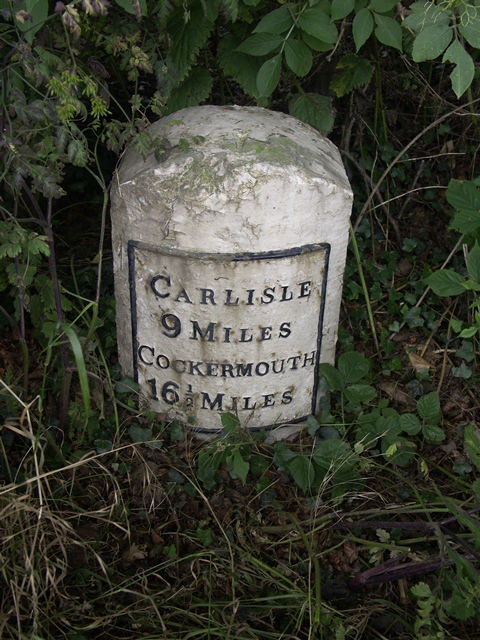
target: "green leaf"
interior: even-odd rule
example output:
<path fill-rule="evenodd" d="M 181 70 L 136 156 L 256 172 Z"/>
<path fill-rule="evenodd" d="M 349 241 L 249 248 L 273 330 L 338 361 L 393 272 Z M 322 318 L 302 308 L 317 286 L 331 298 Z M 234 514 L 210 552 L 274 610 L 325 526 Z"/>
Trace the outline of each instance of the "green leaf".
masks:
<path fill-rule="evenodd" d="M 221 415 L 221 422 L 224 429 L 226 433 L 231 433 L 236 431 L 240 428 L 240 423 L 238 417 L 234 414 L 230 412 L 226 412 Z"/>
<path fill-rule="evenodd" d="M 442 11 L 430 0 L 422 0 L 414 3 L 410 6 L 412 13 L 406 17 L 402 24 L 403 27 L 419 32 L 429 26 L 448 25 L 450 21 L 451 11 Z"/>
<path fill-rule="evenodd" d="M 446 196 L 447 200 L 451 206 L 460 211 L 465 210 L 469 211 L 480 212 L 480 191 L 473 181 L 467 181 L 451 180 L 446 191 Z"/>
<path fill-rule="evenodd" d="M 132 425 L 128 430 L 128 434 L 134 443 L 143 443 L 151 441 L 153 439 L 152 430 L 151 428 L 143 428 L 136 425 Z"/>
<path fill-rule="evenodd" d="M 116 3 L 131 15 L 135 15 L 136 13 L 132 0 L 115 0 Z M 141 11 L 141 16 L 147 16 L 147 7 L 146 0 L 139 0 L 139 4 Z"/>
<path fill-rule="evenodd" d="M 334 45 L 330 43 L 326 43 L 305 32 L 305 31 L 300 30 L 300 34 L 301 38 L 307 45 L 311 49 L 315 51 L 321 52 L 325 52 L 333 49 Z"/>
<path fill-rule="evenodd" d="M 357 53 L 373 32 L 374 26 L 374 20 L 372 14 L 367 8 L 362 8 L 356 15 L 353 21 L 352 30 Z"/>
<path fill-rule="evenodd" d="M 355 0 L 333 0 L 331 8 L 331 21 L 341 20 L 351 13 L 354 9 L 355 5 Z"/>
<path fill-rule="evenodd" d="M 465 448 L 472 462 L 480 473 L 480 432 L 474 425 L 470 424 L 465 427 L 464 434 L 464 440 Z"/>
<path fill-rule="evenodd" d="M 473 248 L 469 251 L 467 259 L 467 267 L 468 273 L 471 279 L 480 284 L 480 246 L 476 240 Z"/>
<path fill-rule="evenodd" d="M 402 467 L 407 466 L 412 460 L 414 456 L 414 445 L 405 438 L 395 434 L 384 436 L 381 442 L 381 448 L 382 452 L 392 464 Z"/>
<path fill-rule="evenodd" d="M 308 457 L 303 455 L 296 455 L 288 464 L 288 468 L 295 482 L 301 489 L 304 493 L 309 490 L 314 481 L 315 473 L 312 463 Z"/>
<path fill-rule="evenodd" d="M 330 21 L 330 17 L 317 5 L 307 9 L 298 16 L 298 22 L 302 30 L 324 42 L 334 44 L 337 40 L 338 36 L 338 32 L 335 24 Z"/>
<path fill-rule="evenodd" d="M 426 441 L 431 444 L 437 444 L 441 442 L 445 439 L 445 434 L 443 430 L 439 427 L 431 424 L 426 424 L 423 429 L 423 435 Z"/>
<path fill-rule="evenodd" d="M 370 10 L 374 11 L 378 13 L 386 13 L 395 7 L 398 1 L 394 0 L 371 0 L 369 6 Z"/>
<path fill-rule="evenodd" d="M 463 210 L 455 214 L 454 218 L 450 226 L 461 233 L 466 234 L 472 234 L 477 231 L 480 227 L 480 211 L 467 210 Z"/>
<path fill-rule="evenodd" d="M 290 29 L 294 24 L 292 16 L 287 5 L 286 5 L 274 10 L 261 19 L 259 23 L 254 29 L 254 33 L 267 32 L 273 34 L 280 34 Z"/>
<path fill-rule="evenodd" d="M 428 27 L 421 31 L 414 41 L 412 52 L 412 56 L 415 62 L 419 62 L 427 60 L 433 60 L 443 53 L 453 38 L 453 29 L 448 25 L 440 25 Z"/>
<path fill-rule="evenodd" d="M 320 374 L 324 376 L 328 383 L 331 390 L 334 391 L 339 391 L 345 388 L 345 383 L 343 377 L 335 367 L 329 363 L 321 363 L 319 366 L 319 370 Z"/>
<path fill-rule="evenodd" d="M 450 76 L 453 89 L 458 99 L 466 91 L 471 84 L 475 73 L 475 67 L 472 59 L 458 40 L 454 40 L 445 52 L 442 61 L 444 63 L 448 61 L 456 65 Z"/>
<path fill-rule="evenodd" d="M 392 18 L 375 13 L 374 16 L 376 25 L 375 34 L 378 40 L 383 44 L 397 49 L 402 53 L 402 33 L 401 26 Z"/>
<path fill-rule="evenodd" d="M 286 42 L 284 51 L 287 64 L 292 71 L 299 77 L 303 77 L 308 74 L 312 66 L 313 60 L 312 54 L 309 48 L 302 41 L 290 38 Z"/>
<path fill-rule="evenodd" d="M 465 292 L 465 279 L 455 271 L 443 269 L 432 274 L 424 280 L 438 296 L 452 296 L 459 295 Z"/>
<path fill-rule="evenodd" d="M 80 383 L 81 390 L 86 414 L 88 415 L 90 408 L 90 393 L 88 381 L 88 377 L 83 352 L 78 337 L 74 330 L 71 326 L 61 322 L 59 325 L 60 330 L 65 333 L 70 343 L 74 356 Z"/>
<path fill-rule="evenodd" d="M 236 50 L 236 51 L 256 56 L 263 56 L 270 53 L 282 45 L 284 38 L 279 35 L 261 32 L 263 33 L 256 33 L 244 41 Z"/>
<path fill-rule="evenodd" d="M 196 67 L 190 71 L 189 75 L 180 86 L 172 90 L 167 106 L 162 111 L 163 117 L 186 107 L 196 106 L 208 98 L 210 94 L 212 86 L 212 79 L 209 72 L 205 69 L 200 67 Z"/>
<path fill-rule="evenodd" d="M 459 334 L 459 338 L 466 339 L 468 339 L 472 337 L 477 334 L 478 328 L 476 327 L 470 327 L 463 329 Z"/>
<path fill-rule="evenodd" d="M 345 396 L 347 400 L 355 404 L 360 403 L 368 403 L 374 398 L 376 394 L 376 390 L 372 386 L 363 384 L 353 384 L 345 389 Z"/>
<path fill-rule="evenodd" d="M 364 58 L 361 58 L 353 54 L 349 54 L 342 57 L 336 68 L 341 71 L 336 76 L 330 85 L 330 89 L 334 91 L 337 97 L 342 97 L 357 88 L 370 82 L 374 69 L 372 64 Z"/>
<path fill-rule="evenodd" d="M 451 371 L 452 376 L 456 378 L 468 379 L 472 377 L 473 373 L 472 369 L 467 366 L 465 362 L 461 362 L 460 366 L 456 367 L 452 366 Z"/>
<path fill-rule="evenodd" d="M 250 468 L 249 462 L 245 461 L 242 456 L 239 450 L 236 449 L 231 460 L 227 459 L 227 463 L 231 464 L 234 472 L 241 480 L 244 486 L 246 484 L 246 480 L 248 472 Z"/>
<path fill-rule="evenodd" d="M 337 471 L 340 469 L 348 469 L 353 467 L 358 461 L 358 456 L 354 454 L 347 443 L 342 440 L 331 439 L 321 442 L 315 449 L 312 456 L 315 463 L 324 471 Z"/>
<path fill-rule="evenodd" d="M 277 86 L 280 78 L 281 68 L 281 54 L 278 54 L 264 63 L 257 74 L 257 88 L 259 97 L 269 97 Z"/>
<path fill-rule="evenodd" d="M 238 82 L 245 93 L 254 98 L 258 95 L 256 79 L 263 61 L 259 59 L 237 51 L 237 47 L 241 44 L 241 38 L 236 34 L 230 34 L 221 39 L 218 45 L 217 52 L 217 57 L 218 63 L 223 73 L 234 78 Z"/>
<path fill-rule="evenodd" d="M 186 23 L 184 18 L 185 14 L 183 6 L 175 9 L 168 23 L 167 27 L 172 43 L 169 57 L 177 77 L 178 84 L 184 80 L 189 70 L 194 63 L 197 55 L 202 46 L 206 43 L 214 24 L 206 19 L 201 6 L 193 6 L 190 13 L 190 19 Z M 186 104 L 183 106 L 195 106 Z"/>
<path fill-rule="evenodd" d="M 21 2 L 13 4 L 14 8 L 15 24 L 18 29 L 25 33 L 25 38 L 28 43 L 32 44 L 35 35 L 43 25 L 47 18 L 49 5 L 48 0 L 24 0 Z M 27 17 L 30 16 L 31 20 Z"/>
<path fill-rule="evenodd" d="M 320 95 L 313 93 L 308 93 L 295 98 L 289 105 L 290 114 L 295 117 L 312 126 L 322 133 L 329 133 L 333 127 L 334 123 L 335 113 L 332 105 L 332 101 L 330 97 Z"/>
<path fill-rule="evenodd" d="M 338 360 L 338 368 L 343 380 L 346 384 L 350 383 L 354 383 L 359 381 L 368 374 L 370 368 L 367 360 L 363 355 L 355 351 L 347 352 L 341 355 Z"/>
<path fill-rule="evenodd" d="M 419 599 L 423 599 L 430 598 L 432 594 L 430 586 L 424 582 L 420 582 L 412 587 L 410 590 L 413 596 Z"/>
<path fill-rule="evenodd" d="M 400 426 L 402 430 L 406 433 L 410 435 L 415 435 L 420 432 L 422 427 L 418 417 L 410 413 L 400 414 Z"/>
<path fill-rule="evenodd" d="M 460 17 L 460 21 L 458 25 L 458 30 L 465 39 L 473 48 L 478 49 L 480 48 L 480 6 L 473 7 L 467 3 L 460 5 L 459 11 Z"/>
<path fill-rule="evenodd" d="M 196 531 L 196 535 L 198 539 L 203 545 L 203 546 L 207 547 L 214 543 L 212 530 L 211 528 L 206 529 L 202 529 L 200 526 Z"/>
<path fill-rule="evenodd" d="M 441 419 L 440 402 L 439 395 L 437 391 L 431 392 L 421 397 L 417 403 L 417 410 L 421 418 L 431 423 L 436 423 Z"/>
<path fill-rule="evenodd" d="M 288 465 L 289 461 L 298 455 L 288 448 L 286 441 L 282 441 L 274 444 L 274 456 L 273 461 L 275 465 L 281 469 L 285 469 Z"/>

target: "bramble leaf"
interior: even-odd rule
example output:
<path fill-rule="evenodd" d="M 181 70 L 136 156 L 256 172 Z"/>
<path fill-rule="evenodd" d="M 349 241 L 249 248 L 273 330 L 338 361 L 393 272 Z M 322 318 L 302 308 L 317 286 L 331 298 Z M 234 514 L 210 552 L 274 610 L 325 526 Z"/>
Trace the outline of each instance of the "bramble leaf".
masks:
<path fill-rule="evenodd" d="M 364 58 L 361 58 L 353 54 L 347 54 L 341 58 L 337 66 L 340 71 L 332 81 L 329 88 L 334 91 L 337 97 L 342 97 L 355 89 L 368 83 L 371 79 L 374 70 L 372 64 Z"/>
<path fill-rule="evenodd" d="M 295 98 L 290 104 L 290 114 L 295 117 L 312 126 L 323 133 L 329 133 L 333 127 L 335 114 L 330 97 L 312 93 L 308 93 Z"/>
<path fill-rule="evenodd" d="M 185 22 L 183 7 L 177 8 L 172 15 L 168 23 L 168 31 L 172 41 L 172 45 L 170 53 L 170 58 L 176 74 L 178 83 L 182 82 L 193 64 L 200 49 L 206 42 L 210 33 L 213 28 L 213 23 L 206 19 L 201 6 L 196 6 L 191 9 L 189 22 Z"/>
<path fill-rule="evenodd" d="M 442 269 L 430 275 L 425 280 L 435 293 L 440 296 L 454 296 L 459 295 L 465 292 L 465 278 L 453 270 Z"/>

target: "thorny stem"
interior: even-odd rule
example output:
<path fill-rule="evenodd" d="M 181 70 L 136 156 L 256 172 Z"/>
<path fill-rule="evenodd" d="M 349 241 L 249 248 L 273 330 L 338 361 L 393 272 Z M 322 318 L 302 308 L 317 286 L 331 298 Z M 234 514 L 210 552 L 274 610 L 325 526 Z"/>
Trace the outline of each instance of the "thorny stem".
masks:
<path fill-rule="evenodd" d="M 47 209 L 47 216 L 45 216 L 41 208 L 26 183 L 22 179 L 22 187 L 27 194 L 44 228 L 47 243 L 50 249 L 49 256 L 49 267 L 53 290 L 57 320 L 59 324 L 63 323 L 63 312 L 61 304 L 61 296 L 56 263 L 54 239 L 52 225 L 52 197 L 48 198 Z M 72 371 L 69 365 L 66 337 L 63 331 L 60 336 L 60 347 L 61 359 L 64 372 L 62 387 L 60 409 L 59 425 L 61 432 L 65 431 L 67 419 L 69 391 Z"/>

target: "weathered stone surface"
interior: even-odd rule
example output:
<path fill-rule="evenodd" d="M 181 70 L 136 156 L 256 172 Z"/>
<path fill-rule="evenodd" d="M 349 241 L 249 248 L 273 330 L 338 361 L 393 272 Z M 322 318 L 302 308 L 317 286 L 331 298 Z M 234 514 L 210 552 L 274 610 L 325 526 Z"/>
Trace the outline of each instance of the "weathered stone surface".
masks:
<path fill-rule="evenodd" d="M 120 362 L 125 373 L 136 376 L 150 409 L 182 418 L 204 432 L 221 428 L 219 411 L 233 411 L 251 429 L 295 422 L 315 412 L 318 361 L 333 362 L 352 197 L 337 148 L 312 128 L 286 115 L 256 108 L 222 107 L 197 107 L 177 112 L 150 127 L 151 135 L 165 139 L 165 150 L 159 162 L 152 153 L 145 161 L 133 149 L 127 151 L 117 174 L 112 199 L 112 227 Z"/>

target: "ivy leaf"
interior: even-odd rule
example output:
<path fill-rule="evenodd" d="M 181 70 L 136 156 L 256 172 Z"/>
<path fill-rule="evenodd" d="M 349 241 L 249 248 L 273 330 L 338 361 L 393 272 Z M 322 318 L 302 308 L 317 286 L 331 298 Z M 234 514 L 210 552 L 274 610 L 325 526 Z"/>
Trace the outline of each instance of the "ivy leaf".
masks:
<path fill-rule="evenodd" d="M 249 462 L 245 461 L 242 456 L 238 448 L 234 453 L 231 459 L 227 459 L 227 463 L 231 465 L 235 474 L 241 479 L 243 485 L 245 485 L 248 472 L 250 468 Z"/>
<path fill-rule="evenodd" d="M 294 23 L 292 16 L 287 6 L 286 5 L 274 10 L 261 19 L 259 23 L 255 28 L 253 32 L 255 33 L 266 32 L 273 34 L 279 34 L 283 33 L 292 27 Z"/>
<path fill-rule="evenodd" d="M 475 73 L 475 67 L 472 59 L 458 40 L 455 40 L 448 48 L 445 52 L 442 61 L 444 63 L 448 61 L 456 65 L 450 76 L 453 89 L 458 99 L 466 91 L 471 84 Z"/>
<path fill-rule="evenodd" d="M 299 40 L 289 38 L 285 44 L 285 59 L 289 67 L 297 76 L 302 77 L 308 74 L 312 66 L 313 60 L 311 50 L 304 43 Z"/>
<path fill-rule="evenodd" d="M 335 114 L 330 97 L 320 95 L 313 93 L 308 93 L 295 98 L 289 105 L 290 114 L 295 117 L 312 126 L 322 133 L 329 133 L 333 127 Z"/>
<path fill-rule="evenodd" d="M 298 22 L 302 30 L 324 42 L 333 44 L 337 41 L 338 33 L 335 24 L 330 21 L 330 17 L 316 5 L 308 9 L 298 16 Z"/>
<path fill-rule="evenodd" d="M 413 45 L 412 56 L 415 62 L 421 62 L 427 60 L 433 60 L 443 53 L 452 40 L 453 34 L 452 28 L 448 25 L 439 25 L 428 27 L 421 31 L 416 38 Z"/>
<path fill-rule="evenodd" d="M 375 22 L 377 26 L 375 30 L 375 34 L 378 40 L 383 44 L 397 49 L 402 53 L 402 31 L 400 25 L 392 18 L 375 13 L 374 16 Z"/>
<path fill-rule="evenodd" d="M 331 8 L 331 21 L 341 20 L 351 13 L 354 9 L 355 5 L 355 0 L 333 0 Z"/>
<path fill-rule="evenodd" d="M 236 48 L 237 52 L 243 53 L 255 56 L 263 56 L 268 54 L 275 50 L 283 43 L 284 39 L 282 36 L 276 34 L 266 33 L 257 33 L 246 39 L 241 45 Z"/>
<path fill-rule="evenodd" d="M 368 60 L 359 57 L 353 54 L 348 54 L 341 58 L 337 66 L 339 72 L 330 85 L 330 89 L 334 91 L 337 97 L 342 97 L 355 89 L 368 83 L 371 79 L 373 72 L 373 66 Z"/>
<path fill-rule="evenodd" d="M 436 294 L 443 297 L 448 296 L 454 296 L 459 295 L 465 292 L 465 279 L 459 274 L 452 270 L 442 269 L 432 274 L 425 279 L 426 282 Z"/>
<path fill-rule="evenodd" d="M 206 42 L 214 24 L 206 19 L 201 6 L 196 6 L 191 9 L 190 18 L 185 24 L 183 7 L 178 7 L 174 12 L 168 23 L 168 32 L 171 38 L 172 44 L 170 54 L 170 58 L 176 73 L 178 83 L 182 82 L 193 64 L 200 49 Z"/>
<path fill-rule="evenodd" d="M 352 30 L 357 53 L 373 32 L 374 26 L 374 20 L 372 14 L 367 8 L 362 8 L 356 15 L 353 21 Z"/>
<path fill-rule="evenodd" d="M 259 97 L 268 97 L 275 89 L 280 79 L 281 67 L 281 54 L 277 54 L 277 55 L 265 62 L 260 69 L 257 75 L 257 86 Z"/>

